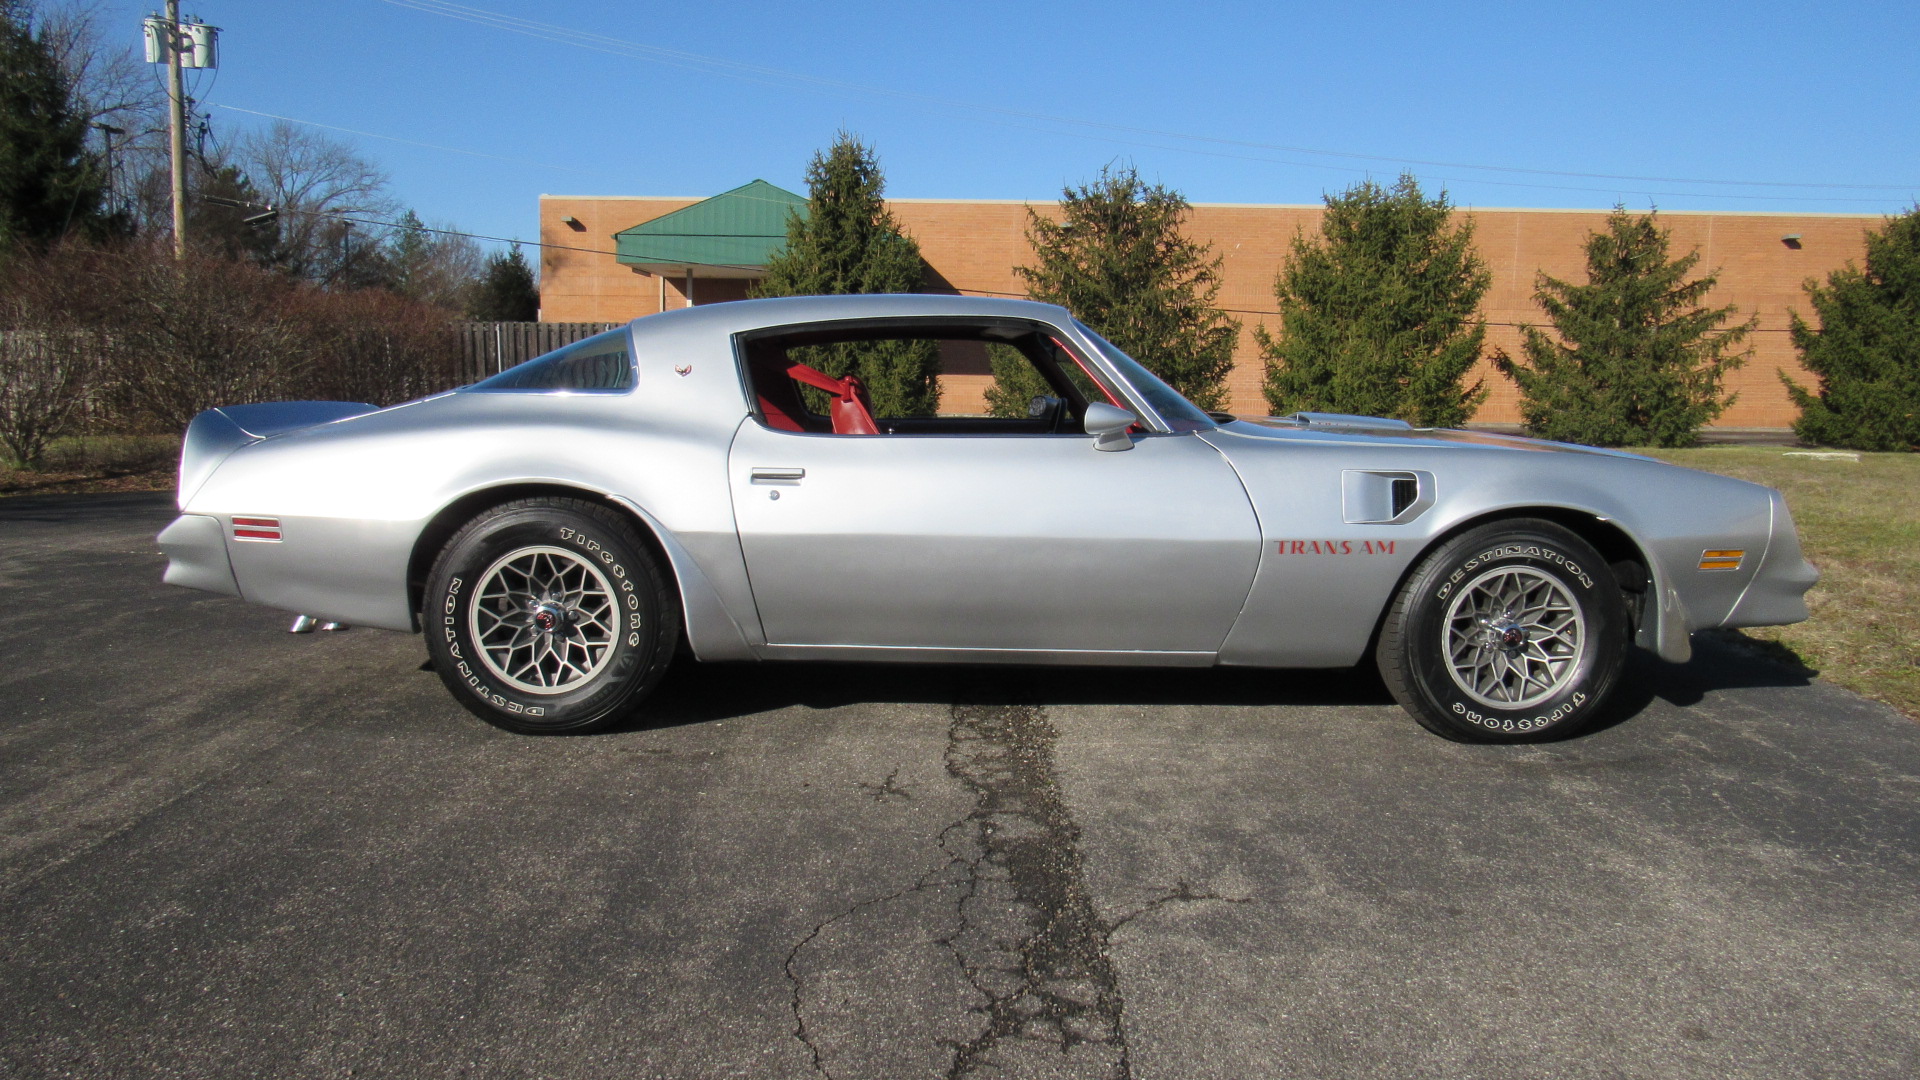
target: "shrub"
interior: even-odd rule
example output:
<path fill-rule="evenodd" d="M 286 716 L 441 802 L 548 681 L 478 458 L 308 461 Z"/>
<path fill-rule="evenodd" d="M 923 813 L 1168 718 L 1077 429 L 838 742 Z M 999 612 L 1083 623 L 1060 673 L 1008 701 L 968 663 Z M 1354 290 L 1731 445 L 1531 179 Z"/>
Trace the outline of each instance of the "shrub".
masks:
<path fill-rule="evenodd" d="M 1035 266 L 1015 268 L 1034 300 L 1060 305 L 1204 409 L 1225 409 L 1227 379 L 1240 327 L 1217 306 L 1219 257 L 1210 257 L 1210 246 L 1187 239 L 1179 230 L 1190 208 L 1182 195 L 1162 185 L 1148 185 L 1130 168 L 1104 169 L 1091 184 L 1063 190 L 1058 223 L 1029 207 L 1027 237 L 1036 258 Z M 995 385 L 987 397 L 995 415 L 1025 416 L 1032 396 L 1050 392 L 1024 360 L 1010 360 L 1002 351 L 994 356 Z"/>
<path fill-rule="evenodd" d="M 1668 230 L 1657 226 L 1654 214 L 1635 216 L 1616 206 L 1603 231 L 1591 233 L 1586 246 L 1588 282 L 1581 286 L 1540 274 L 1535 297 L 1557 332 L 1557 340 L 1535 327 L 1522 325 L 1524 364 L 1501 352 L 1493 359 L 1497 368 L 1517 382 L 1522 395 L 1521 410 L 1530 433 L 1545 438 L 1603 446 L 1646 445 L 1677 448 L 1695 443 L 1699 429 L 1725 410 L 1735 396 L 1721 391 L 1724 374 L 1744 363 L 1747 353 L 1733 351 L 1754 328 L 1754 320 L 1725 327 L 1736 307 L 1702 308 L 1698 303 L 1717 283 L 1716 273 L 1686 280 L 1699 258 L 1698 250 L 1670 259 Z"/>
<path fill-rule="evenodd" d="M 1866 233 L 1866 268 L 1847 266 L 1830 274 L 1825 288 L 1810 280 L 1805 287 L 1820 323 L 1817 330 L 1794 313 L 1790 332 L 1804 366 L 1818 378 L 1818 392 L 1811 392 L 1781 374 L 1802 414 L 1793 426 L 1800 437 L 1809 442 L 1868 450 L 1920 450 L 1920 205 Z"/>
<path fill-rule="evenodd" d="M 1275 413 L 1315 410 L 1388 416 L 1425 426 L 1457 426 L 1469 419 L 1486 394 L 1479 381 L 1468 387 L 1464 379 L 1480 358 L 1486 328 L 1475 312 L 1492 279 L 1473 247 L 1471 219 L 1455 222 L 1446 194 L 1427 199 L 1412 176 L 1404 175 L 1389 189 L 1367 180 L 1327 200 L 1318 239 L 1295 236 L 1290 257 L 1274 284 L 1282 320 L 1279 331 L 1254 330 L 1266 361 L 1265 395 Z"/>

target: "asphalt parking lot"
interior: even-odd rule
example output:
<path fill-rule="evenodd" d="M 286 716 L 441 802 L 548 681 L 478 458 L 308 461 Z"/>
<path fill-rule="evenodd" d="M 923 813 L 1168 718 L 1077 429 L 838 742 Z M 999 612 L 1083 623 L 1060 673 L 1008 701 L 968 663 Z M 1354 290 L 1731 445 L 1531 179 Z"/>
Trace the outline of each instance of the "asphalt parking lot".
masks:
<path fill-rule="evenodd" d="M 1682 668 L 1636 661 L 1629 719 L 1584 739 L 1526 748 L 1457 746 L 1424 733 L 1364 674 L 681 666 L 642 723 L 603 737 L 531 739 L 499 733 L 459 711 L 429 670 L 418 638 L 375 631 L 289 636 L 286 615 L 162 585 L 153 535 L 171 515 L 165 495 L 0 500 L 0 921 L 0 1072 L 17 1077 L 1136 1077 L 1903 1077 L 1920 1072 L 1920 724 L 1714 644 Z"/>

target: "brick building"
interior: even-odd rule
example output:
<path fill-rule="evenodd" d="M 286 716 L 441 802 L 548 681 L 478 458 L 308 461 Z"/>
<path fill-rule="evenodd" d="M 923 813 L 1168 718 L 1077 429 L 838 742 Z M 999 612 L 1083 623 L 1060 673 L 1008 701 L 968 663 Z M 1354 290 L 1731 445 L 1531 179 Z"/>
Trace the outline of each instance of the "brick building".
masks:
<path fill-rule="evenodd" d="M 759 180 L 711 199 L 638 196 L 542 196 L 540 204 L 541 278 L 542 321 L 617 322 L 677 307 L 744 298 L 758 265 L 782 241 L 785 213 L 802 198 Z M 1810 312 L 1801 284 L 1864 256 L 1863 233 L 1884 220 L 1874 215 L 1662 211 L 1676 255 L 1697 248 L 1702 255 L 1696 274 L 1718 267 L 1720 284 L 1705 302 L 1759 315 L 1750 361 L 1727 380 L 1740 397 L 1717 421 L 1724 427 L 1784 428 L 1796 415 L 1776 372 L 1810 385 L 1787 336 L 1789 309 Z M 1321 206 L 1195 204 L 1185 230 L 1224 258 L 1219 303 L 1243 323 L 1230 386 L 1234 411 L 1261 416 L 1268 411 L 1261 393 L 1262 364 L 1250 329 L 1277 324 L 1272 286 L 1296 232 L 1317 230 Z M 1583 282 L 1585 238 L 1605 223 L 1605 210 L 1473 209 L 1477 248 L 1494 276 L 1483 306 L 1490 347 L 1520 352 L 1515 323 L 1544 321 L 1532 298 L 1536 273 Z M 1012 268 L 1032 261 L 1025 235 L 1028 203 L 1016 200 L 901 199 L 889 202 L 898 221 L 919 243 L 930 270 L 928 289 L 987 295 L 1025 295 Z M 1487 367 L 1482 374 L 1492 392 L 1475 420 L 1485 423 L 1518 422 L 1518 394 L 1512 383 Z M 1033 203 L 1044 214 L 1053 204 Z"/>

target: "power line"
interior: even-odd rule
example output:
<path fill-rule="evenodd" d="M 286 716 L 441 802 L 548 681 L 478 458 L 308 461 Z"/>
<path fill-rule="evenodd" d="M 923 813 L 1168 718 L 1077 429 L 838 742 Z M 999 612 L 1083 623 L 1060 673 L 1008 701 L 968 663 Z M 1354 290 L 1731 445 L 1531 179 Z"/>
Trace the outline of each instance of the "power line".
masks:
<path fill-rule="evenodd" d="M 241 113 L 398 143 L 471 156 L 507 163 L 548 169 L 581 175 L 598 176 L 603 174 L 523 159 L 510 158 L 471 150 L 408 139 L 361 130 L 290 117 L 263 111 L 222 104 L 214 107 Z"/>
<path fill-rule="evenodd" d="M 1611 174 L 1444 161 L 1286 145 L 1111 123 L 977 103 L 833 79 L 646 44 L 496 12 L 446 0 L 382 0 L 391 5 L 585 49 L 756 82 L 798 84 L 813 88 L 911 101 L 948 108 L 1106 131 L 1242 148 L 1396 164 L 1525 175 L 1709 186 L 1913 192 L 1920 184 L 1852 184 Z M 1630 192 L 1636 194 L 1694 197 L 1682 192 Z M 1473 183 L 1497 183 L 1489 180 L 1464 180 Z M 1506 185 L 1502 186 L 1550 187 L 1550 185 Z M 1610 189 L 1564 188 L 1603 191 Z"/>

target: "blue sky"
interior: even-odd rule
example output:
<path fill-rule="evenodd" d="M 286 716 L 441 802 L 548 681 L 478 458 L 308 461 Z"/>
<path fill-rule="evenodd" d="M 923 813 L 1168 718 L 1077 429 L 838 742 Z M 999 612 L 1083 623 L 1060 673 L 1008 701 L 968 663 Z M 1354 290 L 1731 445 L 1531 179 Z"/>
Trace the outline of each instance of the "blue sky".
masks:
<path fill-rule="evenodd" d="M 1899 213 L 1920 196 L 1920 7 L 1906 3 L 1788 4 L 1157 3 L 1107 2 L 838 3 L 369 0 L 189 0 L 182 11 L 223 27 L 221 72 L 201 85 L 217 130 L 234 133 L 273 114 L 329 127 L 392 175 L 395 193 L 428 221 L 498 236 L 533 238 L 538 194 L 708 195 L 758 177 L 801 192 L 807 159 L 845 127 L 877 148 L 894 197 L 1048 199 L 1117 160 L 1199 202 L 1313 203 L 1364 178 L 1390 179 L 1405 169 L 1464 206 L 1603 207 L 1624 201 L 1631 209 Z M 104 0 L 101 15 L 133 43 L 152 4 Z"/>

